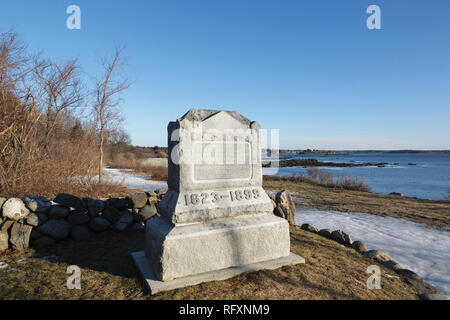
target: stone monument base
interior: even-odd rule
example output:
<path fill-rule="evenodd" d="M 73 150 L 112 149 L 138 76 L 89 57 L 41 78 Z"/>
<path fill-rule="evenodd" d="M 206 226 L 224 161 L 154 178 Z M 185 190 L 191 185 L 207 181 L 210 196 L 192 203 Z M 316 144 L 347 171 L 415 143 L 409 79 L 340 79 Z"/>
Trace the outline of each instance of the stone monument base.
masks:
<path fill-rule="evenodd" d="M 291 253 L 286 257 L 273 260 L 265 261 L 248 265 L 233 267 L 228 268 L 195 275 L 187 276 L 182 278 L 178 278 L 171 281 L 164 282 L 157 279 L 154 273 L 150 262 L 143 251 L 131 253 L 131 255 L 136 265 L 143 280 L 144 285 L 150 294 L 155 294 L 159 292 L 168 291 L 189 286 L 191 286 L 210 281 L 220 281 L 225 280 L 245 272 L 251 272 L 266 269 L 270 270 L 279 268 L 283 266 L 305 263 L 305 259 L 295 254 Z"/>
<path fill-rule="evenodd" d="M 289 226 L 287 221 L 271 214 L 256 214 L 212 221 L 203 223 L 175 226 L 160 218 L 152 219 L 147 222 L 146 233 L 145 253 L 134 253 L 133 257 L 151 292 L 173 289 L 206 281 L 225 279 L 246 271 L 253 271 L 267 268 L 272 269 L 288 264 L 303 263 L 305 259 L 290 253 L 290 243 Z"/>

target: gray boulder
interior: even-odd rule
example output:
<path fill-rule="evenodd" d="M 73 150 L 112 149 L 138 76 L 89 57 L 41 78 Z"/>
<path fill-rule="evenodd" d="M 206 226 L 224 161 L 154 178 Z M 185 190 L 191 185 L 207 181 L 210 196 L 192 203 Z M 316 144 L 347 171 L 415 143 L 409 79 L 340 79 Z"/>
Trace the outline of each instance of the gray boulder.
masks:
<path fill-rule="evenodd" d="M 57 195 L 53 201 L 61 205 L 66 207 L 70 207 L 80 211 L 82 211 L 86 210 L 86 206 L 84 202 L 79 198 L 73 195 L 63 193 Z"/>
<path fill-rule="evenodd" d="M 104 231 L 111 227 L 111 226 L 110 222 L 106 219 L 100 216 L 92 219 L 90 221 L 88 225 L 93 231 L 98 232 Z"/>
<path fill-rule="evenodd" d="M 32 212 L 24 218 L 24 223 L 31 226 L 38 226 L 39 224 L 39 216 L 36 214 Z"/>
<path fill-rule="evenodd" d="M 21 251 L 29 247 L 29 243 L 31 232 L 33 228 L 34 227 L 26 225 L 18 222 L 15 222 L 12 227 L 11 230 L 10 240 L 9 240 L 11 244 L 13 249 Z"/>
<path fill-rule="evenodd" d="M 48 211 L 47 214 L 48 218 L 53 219 L 62 219 L 68 216 L 70 212 L 70 210 L 66 207 L 57 205 L 53 205 Z"/>
<path fill-rule="evenodd" d="M 48 218 L 46 214 L 42 213 L 35 213 L 38 218 L 39 222 L 39 226 L 40 225 L 46 222 L 47 220 L 48 222 Z"/>
<path fill-rule="evenodd" d="M 385 262 L 384 261 L 383 265 L 390 269 L 395 270 L 393 271 L 398 271 L 403 269 L 403 267 L 395 261 L 394 260 L 390 260 Z"/>
<path fill-rule="evenodd" d="M 147 205 L 139 211 L 139 216 L 143 218 L 141 219 L 144 221 L 149 219 L 153 217 L 157 214 L 157 210 L 155 206 L 153 205 Z"/>
<path fill-rule="evenodd" d="M 294 225 L 295 223 L 295 209 L 296 211 L 295 205 L 291 197 L 290 193 L 286 190 L 282 190 L 276 194 L 276 201 L 277 207 L 279 207 L 284 213 L 286 221 L 287 219 L 289 223 L 289 224 Z"/>
<path fill-rule="evenodd" d="M 0 230 L 0 251 L 8 249 L 9 245 L 9 236 L 7 230 L 3 231 L 4 230 Z"/>
<path fill-rule="evenodd" d="M 302 224 L 301 229 L 307 231 L 315 233 L 318 233 L 318 229 L 314 226 L 310 224 Z"/>
<path fill-rule="evenodd" d="M 124 230 L 133 223 L 133 215 L 127 210 L 125 210 L 121 212 L 121 214 L 120 218 L 114 225 L 114 230 L 120 232 Z"/>
<path fill-rule="evenodd" d="M 81 211 L 74 211 L 73 213 L 72 211 L 66 219 L 69 223 L 76 225 L 79 225 L 88 223 L 90 219 L 88 215 L 85 213 Z"/>
<path fill-rule="evenodd" d="M 146 205 L 148 200 L 147 195 L 145 192 L 137 192 L 130 195 L 130 196 L 133 206 L 133 208 L 137 209 L 141 209 L 142 208 Z"/>
<path fill-rule="evenodd" d="M 39 239 L 33 240 L 32 245 L 33 248 L 40 249 L 45 247 L 50 246 L 56 243 L 56 240 L 52 238 L 45 235 L 43 235 L 38 238 Z"/>
<path fill-rule="evenodd" d="M 352 240 L 350 236 L 348 234 L 341 230 L 336 230 L 332 232 L 331 237 L 334 240 L 344 245 L 351 246 L 352 244 Z"/>
<path fill-rule="evenodd" d="M 25 196 L 24 201 L 26 205 L 32 212 L 37 213 L 45 213 L 51 206 L 51 202 L 47 199 L 45 197 L 39 196 L 34 196 L 29 195 Z"/>
<path fill-rule="evenodd" d="M 378 250 L 371 250 L 366 252 L 365 251 L 364 256 L 365 256 L 375 260 L 381 263 L 387 262 L 388 261 L 393 259 L 386 253 L 382 251 Z"/>
<path fill-rule="evenodd" d="M 318 234 L 324 237 L 331 239 L 332 230 L 328 229 L 322 229 L 318 231 Z"/>
<path fill-rule="evenodd" d="M 421 280 L 420 276 L 414 272 L 408 269 L 402 269 L 395 272 L 399 273 L 397 274 L 404 276 L 406 278 L 410 278 L 416 280 Z"/>
<path fill-rule="evenodd" d="M 3 203 L 2 210 L 3 217 L 7 218 L 11 220 L 17 221 L 27 216 L 30 212 L 21 199 L 15 198 L 11 198 L 7 200 Z"/>
<path fill-rule="evenodd" d="M 37 230 L 41 233 L 50 237 L 57 240 L 62 240 L 68 237 L 70 233 L 71 227 L 69 223 L 62 219 L 54 220 L 56 219 L 51 219 L 46 222 L 38 227 L 37 226 Z"/>
<path fill-rule="evenodd" d="M 368 251 L 367 247 L 366 246 L 363 242 L 359 241 L 356 241 L 352 243 L 351 247 L 357 251 L 361 253 L 364 253 Z"/>
<path fill-rule="evenodd" d="M 71 230 L 71 237 L 76 241 L 82 241 L 88 239 L 91 235 L 91 233 L 89 229 L 86 225 L 75 225 L 77 226 L 73 226 Z"/>

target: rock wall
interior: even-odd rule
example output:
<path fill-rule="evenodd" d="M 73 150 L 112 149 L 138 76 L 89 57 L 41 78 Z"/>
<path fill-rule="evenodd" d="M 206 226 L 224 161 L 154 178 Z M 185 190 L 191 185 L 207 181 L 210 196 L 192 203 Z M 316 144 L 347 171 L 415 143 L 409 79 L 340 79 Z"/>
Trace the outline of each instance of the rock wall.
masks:
<path fill-rule="evenodd" d="M 8 199 L 0 197 L 0 251 L 8 249 L 21 250 L 29 247 L 38 248 L 48 246 L 70 237 L 77 241 L 87 240 L 93 233 L 101 232 L 110 229 L 120 232 L 129 227 L 139 230 L 143 230 L 145 221 L 158 215 L 156 206 L 168 190 L 162 189 L 155 192 L 137 192 L 123 198 L 98 199 L 86 198 L 81 199 L 69 194 L 60 194 L 51 201 L 41 196 L 27 196 L 23 199 L 13 198 Z"/>

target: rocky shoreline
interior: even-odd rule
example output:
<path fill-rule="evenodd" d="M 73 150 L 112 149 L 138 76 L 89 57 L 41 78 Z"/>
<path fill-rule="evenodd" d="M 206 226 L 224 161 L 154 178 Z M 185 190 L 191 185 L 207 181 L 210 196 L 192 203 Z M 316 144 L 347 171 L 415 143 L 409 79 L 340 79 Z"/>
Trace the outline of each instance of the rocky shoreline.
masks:
<path fill-rule="evenodd" d="M 279 167 L 366 167 L 368 166 L 385 167 L 388 165 L 398 165 L 396 164 L 390 164 L 386 162 L 374 163 L 348 163 L 330 162 L 326 162 L 320 161 L 316 159 L 291 159 L 287 160 L 282 160 L 278 161 Z M 263 164 L 263 167 L 271 167 L 273 162 L 267 162 Z"/>

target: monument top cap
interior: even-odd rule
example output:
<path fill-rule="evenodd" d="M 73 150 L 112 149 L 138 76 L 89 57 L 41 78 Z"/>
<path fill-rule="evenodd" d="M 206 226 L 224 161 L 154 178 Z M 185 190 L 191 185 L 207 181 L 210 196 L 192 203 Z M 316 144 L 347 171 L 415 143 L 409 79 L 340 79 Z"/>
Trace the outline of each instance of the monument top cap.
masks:
<path fill-rule="evenodd" d="M 185 120 L 202 122 L 209 118 L 210 118 L 219 114 L 220 113 L 225 113 L 227 114 L 236 120 L 247 126 L 251 125 L 252 121 L 243 116 L 240 113 L 233 111 L 215 110 L 207 109 L 190 109 L 187 113 L 180 118 L 179 121 Z"/>

